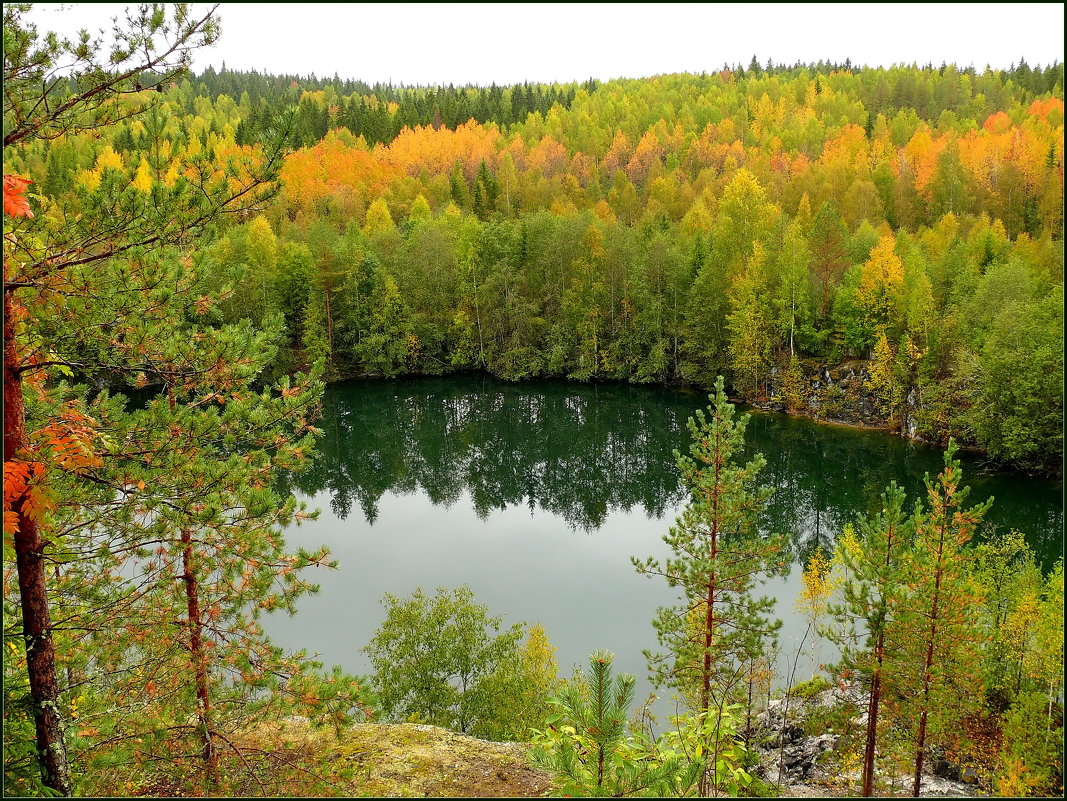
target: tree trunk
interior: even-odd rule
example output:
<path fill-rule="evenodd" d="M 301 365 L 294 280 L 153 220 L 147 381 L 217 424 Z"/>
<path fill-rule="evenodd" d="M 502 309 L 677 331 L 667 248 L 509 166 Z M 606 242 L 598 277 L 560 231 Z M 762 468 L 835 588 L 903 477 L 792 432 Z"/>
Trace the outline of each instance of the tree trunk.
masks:
<path fill-rule="evenodd" d="M 190 529 L 182 529 L 181 538 L 183 545 L 183 579 L 186 585 L 186 592 L 190 641 L 190 652 L 193 664 L 198 706 L 198 720 L 204 745 L 202 752 L 210 787 L 217 787 L 219 783 L 218 756 L 212 736 L 211 705 L 208 684 L 207 666 L 208 661 L 202 638 L 202 625 L 198 594 L 198 586 L 193 561 L 193 544 Z"/>
<path fill-rule="evenodd" d="M 928 649 L 927 668 L 927 673 L 924 679 L 924 703 L 920 718 L 920 724 L 917 739 L 914 776 L 912 797 L 920 797 L 922 767 L 924 760 L 924 750 L 928 716 L 927 704 L 929 699 L 929 669 L 931 662 L 932 642 Z"/>
<path fill-rule="evenodd" d="M 482 324 L 480 310 L 480 304 L 478 283 L 476 269 L 472 258 L 472 260 L 470 268 L 474 293 L 474 302 L 478 334 L 479 350 L 479 367 L 484 369 L 486 364 L 484 352 L 484 344 Z"/>
<path fill-rule="evenodd" d="M 25 494 L 13 502 L 11 507 L 17 518 L 18 526 L 12 537 L 15 553 L 26 649 L 27 671 L 36 735 L 36 742 L 43 785 L 62 795 L 71 796 L 71 783 L 66 754 L 62 723 L 57 705 L 58 691 L 55 666 L 55 655 L 47 592 L 47 578 L 44 557 L 45 543 L 36 522 L 28 513 Z M 14 461 L 26 444 L 25 414 L 18 358 L 16 352 L 10 293 L 5 290 L 3 315 L 4 343 L 4 462 Z"/>
<path fill-rule="evenodd" d="M 331 295 L 331 288 L 328 275 L 325 280 L 325 304 L 329 358 L 329 364 L 332 369 L 333 363 L 333 351 L 334 353 L 331 305 L 330 301 Z"/>
<path fill-rule="evenodd" d="M 863 797 L 874 797 L 873 787 L 877 726 L 881 692 L 881 677 L 884 648 L 884 630 L 879 633 L 875 650 L 876 664 L 873 672 L 868 711 L 863 768 Z"/>
<path fill-rule="evenodd" d="M 716 582 L 716 574 L 713 568 L 710 575 L 707 589 L 703 664 L 701 692 L 701 707 L 707 715 L 710 705 L 711 663 L 711 649 L 715 624 L 714 609 Z M 721 465 L 719 451 L 715 453 L 712 507 L 712 522 L 710 550 L 710 559 L 713 566 L 717 556 L 719 512 L 720 469 Z M 708 794 L 708 771 L 704 770 L 699 783 L 699 795 L 703 797 Z M 717 756 L 718 743 L 716 741 L 714 752 Z M 715 767 L 713 758 L 712 763 L 713 772 Z"/>
<path fill-rule="evenodd" d="M 885 631 L 886 619 L 883 618 L 879 631 L 875 649 L 875 666 L 872 677 L 871 693 L 869 703 L 863 769 L 863 796 L 872 798 L 874 794 L 873 782 L 876 746 L 877 726 L 881 693 L 882 670 L 885 650 Z M 894 543 L 894 529 L 891 523 L 887 530 L 886 552 L 884 565 L 887 569 L 891 566 L 892 550 Z"/>
<path fill-rule="evenodd" d="M 923 702 L 917 741 L 913 787 L 913 797 L 920 797 L 921 777 L 924 755 L 925 740 L 927 728 L 930 692 L 932 677 L 932 669 L 939 608 L 939 597 L 942 574 L 942 560 L 947 523 L 942 526 L 938 550 L 938 556 L 935 577 L 935 584 L 930 616 L 930 621 L 923 678 Z"/>
<path fill-rule="evenodd" d="M 790 331 L 790 350 L 791 358 L 795 357 L 794 342 L 795 315 L 796 313 L 795 289 L 791 291 L 791 308 Z"/>
<path fill-rule="evenodd" d="M 711 649 L 714 627 L 715 576 L 714 571 L 710 577 L 705 601 L 706 605 L 705 630 L 701 694 L 701 708 L 706 711 L 710 704 L 711 662 Z M 713 532 L 711 551 L 713 560 L 716 554 L 716 539 Z"/>

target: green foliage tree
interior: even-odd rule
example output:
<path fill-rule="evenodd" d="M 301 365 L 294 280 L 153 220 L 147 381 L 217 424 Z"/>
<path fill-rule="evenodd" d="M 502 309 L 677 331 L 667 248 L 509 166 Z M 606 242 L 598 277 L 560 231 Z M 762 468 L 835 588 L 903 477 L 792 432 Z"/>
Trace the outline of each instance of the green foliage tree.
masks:
<path fill-rule="evenodd" d="M 525 641 L 518 650 L 515 661 L 502 661 L 486 679 L 488 697 L 506 700 L 506 704 L 497 715 L 489 717 L 482 721 L 478 729 L 479 736 L 496 741 L 527 741 L 551 713 L 550 697 L 559 689 L 558 665 L 555 655 L 556 648 L 550 644 L 541 623 L 530 627 Z"/>
<path fill-rule="evenodd" d="M 543 699 L 536 696 L 536 688 L 550 686 L 555 679 L 550 659 L 546 657 L 543 632 L 524 649 L 520 647 L 524 628 L 521 623 L 502 630 L 501 618 L 489 615 L 487 607 L 476 604 L 470 588 L 461 587 L 451 592 L 441 587 L 430 597 L 419 588 L 407 600 L 387 593 L 382 603 L 386 610 L 386 619 L 365 649 L 374 668 L 373 682 L 383 714 L 393 719 L 407 719 L 442 726 L 478 736 L 525 736 L 523 729 L 531 723 L 530 714 L 543 708 Z M 519 709 L 513 709 L 516 689 L 524 687 L 525 698 Z"/>
<path fill-rule="evenodd" d="M 1063 384 L 1056 378 L 1063 373 L 1063 297 L 1061 283 L 1042 298 L 1001 308 L 981 352 L 981 367 L 978 404 L 973 408 L 975 432 L 992 454 L 1032 466 L 1048 462 L 1050 456 L 1062 451 Z"/>
<path fill-rule="evenodd" d="M 65 587 L 110 585 L 110 606 L 103 614 L 94 602 L 67 614 L 68 623 L 91 632 L 65 663 L 92 678 L 79 683 L 81 722 L 87 737 L 75 739 L 73 752 L 86 770 L 122 760 L 129 766 L 127 776 L 149 783 L 165 779 L 192 791 L 205 787 L 224 793 L 240 773 L 255 781 L 264 768 L 250 762 L 235 741 L 255 723 L 297 713 L 339 726 L 363 703 L 358 681 L 340 674 L 323 678 L 303 655 L 287 655 L 265 638 L 260 616 L 279 609 L 293 614 L 297 598 L 316 589 L 299 575 L 304 567 L 328 564 L 326 551 L 287 553 L 280 529 L 307 517 L 301 504 L 274 491 L 278 470 L 296 468 L 309 455 L 313 437 L 308 428 L 322 384 L 304 384 L 299 378 L 260 393 L 234 385 L 225 404 L 205 403 L 197 393 L 188 401 L 179 388 L 170 387 L 139 410 L 102 420 L 113 434 L 138 447 L 136 459 L 114 459 L 110 475 L 134 486 L 132 511 L 95 496 L 69 520 L 85 532 L 66 554 Z M 245 344 L 263 362 L 271 357 L 262 334 Z M 224 751 L 238 755 L 239 770 L 224 771 L 220 765 Z M 201 765 L 193 770 L 172 755 L 197 753 Z M 186 432 L 179 446 L 167 440 L 178 430 Z M 89 793 L 106 791 L 107 784 L 84 787 Z M 246 367 L 256 364 L 246 355 L 235 362 Z M 107 770 L 88 770 L 88 776 L 107 776 Z M 94 627 L 107 620 L 106 633 Z"/>
<path fill-rule="evenodd" d="M 1031 796 L 1054 797 L 1062 792 L 1063 727 L 1051 727 L 1045 708 L 1049 702 L 1043 692 L 1025 692 L 1018 696 L 1003 717 L 1003 738 L 995 784 L 997 795 L 1003 797 L 1022 797 Z"/>
<path fill-rule="evenodd" d="M 598 85 L 593 92 L 545 88 L 495 90 L 370 87 L 353 82 L 245 74 L 207 75 L 173 95 L 176 124 L 193 150 L 228 144 L 234 124 L 259 133 L 294 99 L 305 122 L 336 101 L 338 122 L 364 138 L 329 135 L 287 163 L 285 201 L 270 220 L 281 238 L 310 243 L 319 222 L 338 227 L 343 219 L 377 220 L 352 265 L 371 252 L 395 281 L 408 312 L 409 359 L 382 354 L 393 373 L 482 369 L 511 380 L 536 375 L 711 385 L 719 372 L 734 371 L 739 336 L 728 329 L 731 299 L 758 242 L 763 247 L 767 276 L 759 287 L 766 333 L 756 351 L 827 363 L 870 356 L 882 333 L 897 352 L 900 387 L 914 396 L 904 417 L 909 433 L 943 443 L 949 435 L 1026 466 L 1056 469 L 1062 447 L 1045 418 L 1063 418 L 1054 391 L 1040 382 L 1057 366 L 995 320 L 1008 298 L 1034 308 L 1061 284 L 1055 249 L 1062 216 L 1057 133 L 1063 102 L 1056 93 L 1036 99 L 1001 73 L 973 77 L 983 88 L 963 107 L 939 108 L 939 97 L 961 97 L 957 80 L 931 68 L 838 71 L 830 86 L 826 65 L 775 67 L 767 75 L 685 76 Z M 91 184 L 124 159 L 129 173 L 143 148 L 142 133 L 132 124 L 70 165 L 66 146 L 26 153 L 27 163 L 52 165 L 59 183 Z M 317 271 L 330 276 L 331 299 L 342 300 L 337 257 L 313 248 Z M 359 374 L 364 364 L 339 354 L 336 375 Z M 603 235 L 602 255 L 582 235 L 592 224 Z M 1019 397 L 998 404 L 1011 374 Z M 1034 265 L 1009 277 L 999 273 L 1012 262 Z M 740 375 L 734 387 L 750 400 L 757 395 Z M 229 98 L 243 92 L 251 101 L 231 109 Z M 963 348 L 988 362 L 979 371 Z M 677 251 L 691 248 L 694 258 L 687 266 Z M 916 359 L 901 344 L 906 335 L 915 346 Z M 795 210 L 793 221 L 783 222 L 782 209 Z M 511 236 L 522 245 L 499 248 Z"/>
<path fill-rule="evenodd" d="M 984 603 L 982 623 L 987 633 L 987 645 L 983 659 L 983 681 L 989 707 L 1002 710 L 1021 692 L 1029 687 L 1025 665 L 1036 630 L 1036 621 L 1043 580 L 1033 552 L 1026 544 L 1023 533 L 1012 530 L 980 543 L 976 546 L 972 574 L 981 589 Z"/>
<path fill-rule="evenodd" d="M 913 795 L 919 797 L 929 730 L 941 735 L 975 702 L 974 681 L 983 633 L 976 619 L 978 604 L 974 586 L 966 580 L 968 553 L 964 549 L 993 500 L 968 508 L 962 506 L 970 488 L 959 486 L 962 475 L 959 462 L 953 458 L 957 448 L 950 440 L 943 470 L 936 479 L 927 478 L 927 509 L 917 509 L 915 523 L 916 543 L 905 579 L 910 592 L 901 606 L 899 621 L 902 640 L 911 647 L 912 653 L 904 658 L 904 681 L 910 692 L 907 706 L 916 720 Z"/>
<path fill-rule="evenodd" d="M 771 323 L 766 305 L 769 287 L 766 272 L 764 248 L 756 242 L 753 253 L 744 269 L 734 280 L 730 291 L 731 309 L 726 319 L 728 334 L 728 349 L 737 387 L 748 397 L 762 399 L 765 395 L 765 384 L 770 365 L 771 337 Z"/>
<path fill-rule="evenodd" d="M 273 194 L 269 181 L 281 161 L 278 146 L 258 160 L 236 154 L 217 163 L 206 153 L 189 155 L 183 176 L 153 182 L 147 193 L 115 166 L 98 171 L 96 184 L 77 194 L 78 214 L 53 206 L 5 227 L 4 339 L 5 478 L 10 464 L 37 471 L 38 487 L 62 487 L 68 499 L 85 495 L 72 477 L 102 482 L 116 491 L 115 454 L 90 443 L 96 423 L 93 415 L 106 413 L 106 399 L 92 412 L 84 391 L 49 383 L 49 372 L 89 379 L 108 374 L 130 378 L 146 375 L 191 392 L 213 379 L 223 388 L 237 377 L 195 360 L 188 342 L 171 341 L 175 323 L 210 302 L 190 292 L 201 287 L 183 275 L 173 250 L 161 259 L 158 253 L 201 231 L 222 212 L 257 208 Z M 218 24 L 212 12 L 198 20 L 185 5 L 140 7 L 115 26 L 113 45 L 106 49 L 83 32 L 75 42 L 41 35 L 26 19 L 27 5 L 8 5 L 4 9 L 5 55 L 5 163 L 11 147 L 26 149 L 59 137 L 101 132 L 120 119 L 144 113 L 156 101 L 141 95 L 142 80 L 170 81 L 186 69 L 193 48 L 214 41 Z M 12 532 L 18 571 L 29 692 L 43 789 L 66 796 L 72 789 L 59 703 L 60 696 L 46 562 L 46 542 L 56 543 L 58 519 L 47 514 L 58 499 L 54 494 L 47 502 L 26 482 L 14 497 L 5 492 L 5 528 Z M 249 344 L 249 331 L 200 334 L 210 340 L 207 352 L 218 356 Z M 57 443 L 81 441 L 78 460 L 40 450 L 38 440 L 50 429 Z M 156 124 L 158 114 L 147 114 L 148 135 L 155 145 L 172 149 L 173 141 Z M 54 400 L 28 408 L 25 395 L 35 384 Z M 49 79 L 55 66 L 68 61 L 70 71 L 64 83 Z M 159 157 L 151 165 L 161 178 L 166 166 Z M 174 283 L 163 288 L 157 281 L 164 275 Z"/>
<path fill-rule="evenodd" d="M 813 268 L 813 275 L 816 284 L 820 319 L 825 320 L 828 316 L 832 306 L 834 290 L 849 263 L 847 249 L 848 232 L 841 218 L 835 203 L 831 199 L 822 204 L 814 220 L 811 241 Z"/>
<path fill-rule="evenodd" d="M 810 251 L 800 222 L 796 221 L 787 228 L 778 267 L 778 279 L 775 293 L 776 327 L 788 340 L 790 356 L 795 358 L 797 334 L 811 326 L 810 301 Z"/>

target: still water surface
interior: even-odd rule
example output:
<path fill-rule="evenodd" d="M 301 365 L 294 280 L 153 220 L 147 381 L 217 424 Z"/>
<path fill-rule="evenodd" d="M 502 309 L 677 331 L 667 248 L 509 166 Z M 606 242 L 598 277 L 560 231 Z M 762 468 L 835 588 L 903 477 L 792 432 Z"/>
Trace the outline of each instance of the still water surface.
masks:
<path fill-rule="evenodd" d="M 337 571 L 317 573 L 321 594 L 303 599 L 296 617 L 270 616 L 265 626 L 280 646 L 319 654 L 321 660 L 356 673 L 369 673 L 369 662 L 361 651 L 385 617 L 380 601 L 386 592 L 405 597 L 416 588 L 471 586 L 477 600 L 509 622 L 542 622 L 565 674 L 597 647 L 616 652 L 616 668 L 638 674 L 638 700 L 649 692 L 642 649 L 657 648 L 651 621 L 657 607 L 677 600 L 663 580 L 638 576 L 628 558 L 668 555 L 661 538 L 684 503 L 672 451 L 688 449 L 687 417 L 708 402 L 705 394 L 628 386 L 541 382 L 511 384 L 484 377 L 349 382 L 326 390 L 323 435 L 315 468 L 299 477 L 293 491 L 323 512 L 319 519 L 286 532 L 290 547 L 327 545 L 341 564 Z M 880 492 L 894 478 L 915 499 L 923 492 L 923 474 L 939 472 L 943 452 L 886 434 L 756 412 L 748 425 L 748 448 L 767 457 L 762 479 L 775 490 L 760 527 L 787 534 L 798 566 L 819 546 L 829 547 L 845 523 L 873 510 Z M 1047 567 L 1060 555 L 1063 523 L 1062 483 L 992 469 L 965 455 L 962 460 L 972 503 L 995 495 L 988 525 L 1022 530 Z M 791 662 L 806 621 L 792 609 L 800 588 L 800 568 L 796 565 L 789 576 L 764 585 L 783 621 L 781 666 Z M 815 665 L 830 658 L 829 645 L 809 647 L 795 679 L 809 678 Z"/>

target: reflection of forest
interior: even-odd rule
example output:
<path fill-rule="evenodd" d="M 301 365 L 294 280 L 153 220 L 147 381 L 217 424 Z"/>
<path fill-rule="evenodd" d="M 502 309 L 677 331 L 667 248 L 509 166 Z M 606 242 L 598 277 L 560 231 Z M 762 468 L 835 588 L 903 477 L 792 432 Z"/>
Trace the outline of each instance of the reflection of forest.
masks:
<path fill-rule="evenodd" d="M 671 451 L 679 443 L 689 405 L 640 402 L 645 393 L 625 386 L 593 387 L 548 383 L 514 385 L 483 378 L 450 378 L 384 382 L 355 382 L 328 391 L 321 426 L 326 432 L 315 467 L 300 478 L 298 488 L 308 494 L 328 489 L 334 513 L 343 518 L 357 502 L 370 522 L 376 518 L 376 503 L 385 491 L 405 493 L 421 490 L 436 504 L 451 506 L 465 489 L 470 492 L 477 514 L 483 518 L 492 510 L 523 504 L 562 516 L 575 528 L 598 529 L 610 510 L 642 507 L 650 516 L 662 517 L 681 497 Z"/>
<path fill-rule="evenodd" d="M 376 520 L 378 501 L 384 493 L 424 492 L 436 505 L 451 506 L 468 490 L 478 515 L 520 504 L 557 514 L 577 529 L 599 529 L 610 511 L 641 507 L 649 516 L 664 517 L 682 500 L 672 449 L 689 447 L 685 420 L 706 401 L 703 395 L 621 385 L 587 385 L 558 382 L 512 384 L 485 377 L 452 377 L 390 381 L 363 381 L 334 386 L 327 392 L 320 426 L 325 432 L 314 467 L 299 477 L 296 489 L 309 495 L 328 490 L 333 513 L 344 519 L 357 502 L 368 521 Z M 889 435 L 758 413 L 751 418 L 747 437 L 749 452 L 761 451 L 768 460 L 762 477 L 775 488 L 763 524 L 765 530 L 788 533 L 799 556 L 804 557 L 817 545 L 830 546 L 839 530 L 859 512 L 872 512 L 882 490 L 894 479 L 915 499 L 923 493 L 923 474 L 940 470 L 940 450 L 915 446 Z M 1059 552 L 1063 516 L 1059 484 L 1010 473 L 981 474 L 965 462 L 965 478 L 974 486 L 973 501 L 996 495 L 990 519 L 997 526 L 1021 529 L 1048 562 Z"/>

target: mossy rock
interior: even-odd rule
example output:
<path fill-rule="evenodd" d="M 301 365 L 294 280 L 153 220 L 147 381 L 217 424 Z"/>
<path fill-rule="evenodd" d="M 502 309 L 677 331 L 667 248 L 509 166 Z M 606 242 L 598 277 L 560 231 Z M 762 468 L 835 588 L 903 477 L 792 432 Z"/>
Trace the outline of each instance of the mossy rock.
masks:
<path fill-rule="evenodd" d="M 789 694 L 795 698 L 810 699 L 833 686 L 831 682 L 822 675 L 817 675 L 805 681 L 799 683 L 790 690 Z"/>
<path fill-rule="evenodd" d="M 342 763 L 338 766 L 351 769 L 351 794 L 370 797 L 540 797 L 551 788 L 549 775 L 528 765 L 526 758 L 529 744 L 488 742 L 434 726 L 419 724 L 357 724 L 343 730 L 329 747 L 326 759 Z"/>

